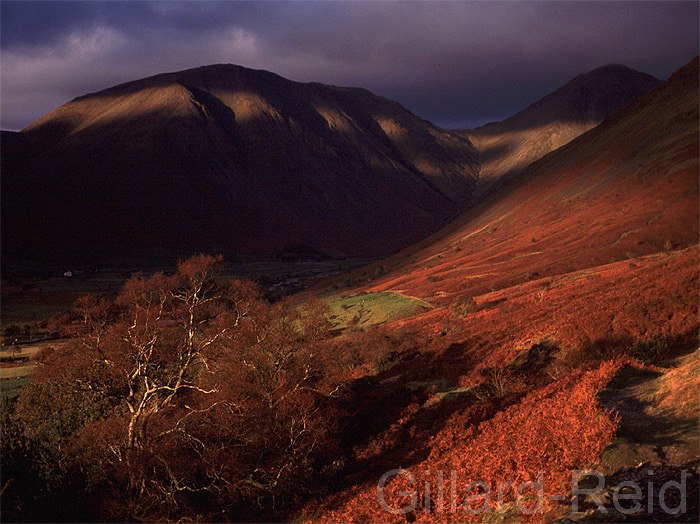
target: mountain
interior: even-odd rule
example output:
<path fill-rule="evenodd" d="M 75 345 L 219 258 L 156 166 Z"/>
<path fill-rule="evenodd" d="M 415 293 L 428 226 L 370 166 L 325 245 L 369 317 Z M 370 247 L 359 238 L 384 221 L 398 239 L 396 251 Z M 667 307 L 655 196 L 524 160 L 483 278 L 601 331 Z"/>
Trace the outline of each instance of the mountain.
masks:
<path fill-rule="evenodd" d="M 232 65 L 213 65 L 139 80 L 77 98 L 43 117 L 16 135 L 3 140 L 2 214 L 3 257 L 29 263 L 100 263 L 108 260 L 182 256 L 195 251 L 261 254 L 294 247 L 335 255 L 374 256 L 387 254 L 422 238 L 444 226 L 470 196 L 478 170 L 476 153 L 469 140 L 455 132 L 443 130 L 413 115 L 402 106 L 363 89 L 294 82 L 274 74 Z"/>
<path fill-rule="evenodd" d="M 326 283 L 314 292 L 347 310 L 363 331 L 347 334 L 342 344 L 375 365 L 358 386 L 351 406 L 358 411 L 351 435 L 373 435 L 356 444 L 340 489 L 306 510 L 304 522 L 399 522 L 386 508 L 409 508 L 407 522 L 454 522 L 472 519 L 464 509 L 480 513 L 484 522 L 512 522 L 523 508 L 512 491 L 505 505 L 482 499 L 471 489 L 481 478 L 500 486 L 536 478 L 554 494 L 537 506 L 538 521 L 555 523 L 574 520 L 566 488 L 574 470 L 593 464 L 609 487 L 622 478 L 646 479 L 661 467 L 678 479 L 696 472 L 698 456 L 698 225 L 698 87 L 699 71 L 697 58 L 663 84 L 581 136 L 534 163 L 433 237 L 378 263 Z M 624 521 L 602 505 L 581 522 Z M 450 500 L 430 488 L 443 485 L 445 471 L 451 472 L 450 490 L 470 496 Z M 396 321 L 382 311 L 389 302 L 415 306 Z M 648 504 L 631 519 L 639 523 L 664 518 Z M 682 509 L 684 521 L 698 521 L 697 505 Z M 385 482 L 398 467 L 411 474 Z M 355 356 L 354 376 L 362 370 L 363 358 Z M 385 325 L 368 328 L 377 318 Z"/>
<path fill-rule="evenodd" d="M 699 148 L 698 141 L 698 61 L 697 57 L 657 88 L 587 132 L 531 165 L 484 201 L 458 218 L 445 229 L 422 242 L 381 262 L 382 272 L 377 272 L 377 265 L 370 266 L 355 275 L 355 281 L 364 281 L 374 291 L 399 290 L 413 296 L 432 299 L 437 303 L 448 304 L 458 295 L 479 296 L 540 279 L 554 280 L 560 275 L 622 261 L 633 261 L 643 257 L 697 246 L 699 232 L 698 199 Z M 385 275 L 369 282 L 377 274 Z"/>
<path fill-rule="evenodd" d="M 531 163 L 590 129 L 659 85 L 662 81 L 652 76 L 614 63 L 579 75 L 565 85 L 534 103 L 515 115 L 502 121 L 488 124 L 463 133 L 472 141 L 479 151 L 481 167 L 479 178 L 482 184 L 487 185 L 504 176 L 511 176 L 521 171 Z"/>

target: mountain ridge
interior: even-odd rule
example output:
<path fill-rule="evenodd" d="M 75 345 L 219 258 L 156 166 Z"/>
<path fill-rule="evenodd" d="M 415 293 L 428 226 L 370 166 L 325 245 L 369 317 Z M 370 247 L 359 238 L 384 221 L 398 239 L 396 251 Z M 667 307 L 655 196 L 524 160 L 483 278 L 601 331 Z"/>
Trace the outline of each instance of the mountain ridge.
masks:
<path fill-rule="evenodd" d="M 654 77 L 619 64 L 610 64 L 578 75 L 561 87 L 539 99 L 514 115 L 501 121 L 489 123 L 474 129 L 462 131 L 475 145 L 479 151 L 481 167 L 479 178 L 482 185 L 489 186 L 503 177 L 512 177 L 535 161 L 597 125 L 609 116 L 619 111 L 660 84 L 660 80 Z"/>
<path fill-rule="evenodd" d="M 698 60 L 697 56 L 654 90 L 563 146 L 539 159 L 439 232 L 382 262 L 384 276 L 370 286 L 370 290 L 385 291 L 397 289 L 421 298 L 440 296 L 439 303 L 448 302 L 455 293 L 480 294 L 507 286 L 578 270 L 692 246 L 698 243 L 698 88 Z M 376 270 L 373 265 L 364 270 L 356 270 L 360 282 Z"/>
<path fill-rule="evenodd" d="M 413 242 L 443 226 L 468 201 L 478 168 L 473 144 L 457 133 L 438 128 L 395 103 L 360 88 L 342 88 L 315 83 L 292 82 L 276 74 L 230 65 L 215 65 L 149 77 L 78 97 L 25 128 L 5 161 L 5 206 L 3 233 L 15 255 L 61 259 L 59 242 L 71 245 L 71 251 L 108 258 L 119 255 L 120 243 L 137 255 L 177 250 L 270 253 L 290 244 L 302 244 L 334 256 L 382 256 Z M 27 230 L 36 241 L 18 243 L 17 233 Z M 172 216 L 176 209 L 183 217 Z"/>
<path fill-rule="evenodd" d="M 500 127 L 514 128 L 513 123 L 524 124 L 528 127 L 547 124 L 555 121 L 585 123 L 597 123 L 626 106 L 662 83 L 660 79 L 648 74 L 620 64 L 608 64 L 580 74 L 562 86 L 547 94 L 511 116 L 501 121 L 488 123 L 471 130 L 475 132 L 483 132 Z"/>

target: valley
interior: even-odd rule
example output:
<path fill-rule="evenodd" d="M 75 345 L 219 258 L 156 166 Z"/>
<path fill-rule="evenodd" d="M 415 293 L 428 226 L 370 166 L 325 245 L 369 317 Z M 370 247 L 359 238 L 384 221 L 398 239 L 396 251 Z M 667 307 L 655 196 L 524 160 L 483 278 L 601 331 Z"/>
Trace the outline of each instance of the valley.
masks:
<path fill-rule="evenodd" d="M 689 501 L 698 491 L 698 190 L 698 61 L 698 57 L 664 81 L 616 65 L 586 73 L 511 119 L 470 131 L 443 130 L 364 90 L 295 83 L 269 73 L 226 65 L 155 76 L 75 99 L 8 140 L 13 144 L 3 159 L 3 243 L 9 242 L 2 288 L 3 352 L 3 471 L 3 512 L 17 520 L 388 522 L 596 522 L 697 521 L 698 504 L 687 501 L 681 513 L 645 511 L 662 493 L 651 490 L 636 511 L 619 508 L 611 484 L 642 479 L 649 470 L 667 482 L 685 479 Z M 606 483 L 578 498 L 571 475 L 582 470 L 597 471 Z M 524 486 L 539 487 L 542 500 L 519 491 Z M 578 117 L 561 108 L 577 100 Z M 49 205 L 36 195 L 48 189 Z M 71 501 L 58 511 L 50 502 Z M 61 216 L 40 232 L 48 217 Z"/>

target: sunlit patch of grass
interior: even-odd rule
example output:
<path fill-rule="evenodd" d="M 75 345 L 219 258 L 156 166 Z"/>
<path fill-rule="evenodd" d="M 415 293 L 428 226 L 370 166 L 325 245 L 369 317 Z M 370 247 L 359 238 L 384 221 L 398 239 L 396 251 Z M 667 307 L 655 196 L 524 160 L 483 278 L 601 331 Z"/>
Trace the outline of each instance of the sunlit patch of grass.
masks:
<path fill-rule="evenodd" d="M 665 410 L 672 411 L 676 416 L 684 418 L 697 418 L 700 413 L 700 399 L 697 394 L 700 389 L 700 349 L 678 360 L 678 366 L 658 379 L 658 388 L 656 393 L 659 407 Z"/>
<path fill-rule="evenodd" d="M 431 307 L 427 302 L 416 298 L 406 296 L 396 292 L 376 292 L 348 297 L 335 297 L 328 299 L 328 304 L 331 309 L 331 317 L 335 328 L 344 328 L 356 326 L 366 327 L 402 318 L 425 310 Z"/>

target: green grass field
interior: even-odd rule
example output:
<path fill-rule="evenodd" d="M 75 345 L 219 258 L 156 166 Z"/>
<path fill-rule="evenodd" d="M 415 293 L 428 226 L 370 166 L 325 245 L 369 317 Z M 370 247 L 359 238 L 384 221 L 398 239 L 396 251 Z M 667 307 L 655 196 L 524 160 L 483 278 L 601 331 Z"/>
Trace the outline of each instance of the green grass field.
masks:
<path fill-rule="evenodd" d="M 14 379 L 21 378 L 29 376 L 33 374 L 36 368 L 36 364 L 29 364 L 27 365 L 14 367 L 4 368 L 0 368 L 0 380 L 3 380 L 2 385 L 5 384 L 4 380 L 9 379 Z"/>
<path fill-rule="evenodd" d="M 20 389 L 31 381 L 31 375 L 19 376 L 12 378 L 4 378 L 4 374 L 3 377 L 0 381 L 0 392 L 3 401 L 9 400 L 15 398 L 19 393 Z M 2 369 L 1 371 L 6 371 L 6 369 Z M 20 369 L 19 367 L 14 369 Z"/>
<path fill-rule="evenodd" d="M 334 296 L 325 299 L 331 309 L 331 319 L 335 329 L 343 329 L 353 325 L 365 327 L 399 319 L 416 313 L 422 310 L 431 309 L 431 305 L 425 301 L 393 292 L 378 292 L 348 297 Z"/>

